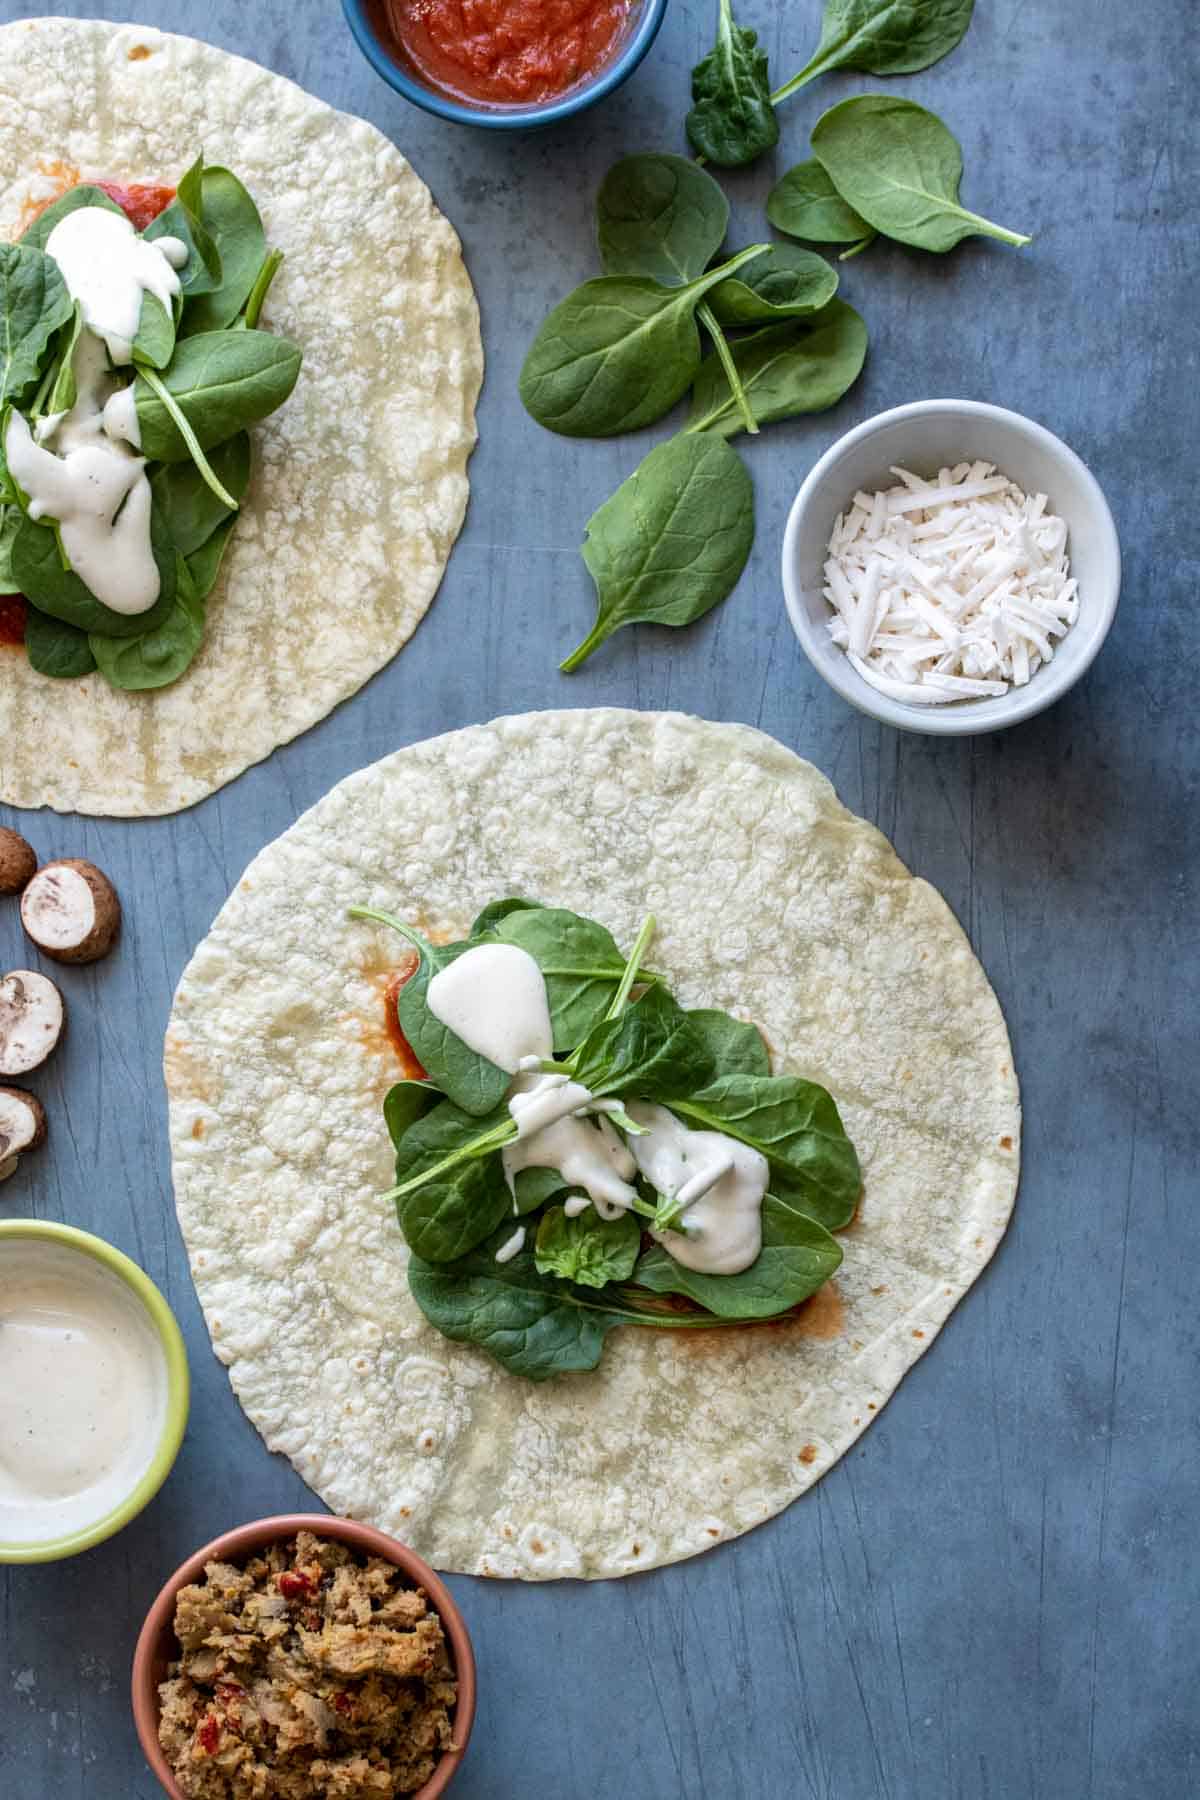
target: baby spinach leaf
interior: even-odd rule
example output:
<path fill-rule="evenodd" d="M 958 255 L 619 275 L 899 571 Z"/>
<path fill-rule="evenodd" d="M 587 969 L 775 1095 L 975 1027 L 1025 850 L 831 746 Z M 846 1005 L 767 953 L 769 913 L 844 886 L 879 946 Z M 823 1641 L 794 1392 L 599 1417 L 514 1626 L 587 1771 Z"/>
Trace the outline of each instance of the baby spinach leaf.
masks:
<path fill-rule="evenodd" d="M 838 287 L 838 274 L 824 259 L 812 252 L 786 245 L 775 245 L 755 262 L 747 266 L 739 276 L 727 279 L 713 291 L 710 302 L 717 319 L 726 326 L 748 326 L 815 314 L 832 300 Z"/>
<path fill-rule="evenodd" d="M 641 1229 L 635 1217 L 627 1212 L 610 1221 L 602 1220 L 591 1206 L 577 1217 L 568 1217 L 561 1205 L 548 1209 L 538 1224 L 534 1250 L 535 1267 L 541 1274 L 552 1274 L 590 1288 L 601 1288 L 611 1281 L 625 1281 L 631 1276 L 641 1248 Z"/>
<path fill-rule="evenodd" d="M 165 623 L 174 605 L 176 582 L 176 552 L 157 507 L 151 507 L 151 544 L 160 577 L 160 593 L 153 607 L 138 615 L 119 614 L 101 603 L 74 571 L 64 569 L 57 534 L 52 525 L 24 518 L 14 538 L 11 556 L 12 573 L 20 591 L 40 611 L 90 634 L 124 638 L 139 637 Z"/>
<path fill-rule="evenodd" d="M 45 414 L 67 412 L 74 406 L 77 396 L 77 386 L 74 364 L 74 356 L 83 326 L 83 313 L 81 305 L 76 301 L 71 319 L 60 328 L 54 355 L 57 365 L 56 377 L 44 407 Z"/>
<path fill-rule="evenodd" d="M 626 960 L 604 926 L 562 908 L 523 908 L 494 919 L 491 933 L 497 940 L 518 945 L 536 960 L 545 979 L 556 1052 L 573 1050 L 603 1018 L 624 973 Z"/>
<path fill-rule="evenodd" d="M 229 515 L 200 547 L 186 558 L 188 570 L 199 598 L 207 599 L 215 584 L 231 536 L 237 521 L 237 515 Z"/>
<path fill-rule="evenodd" d="M 183 336 L 224 329 L 234 321 L 247 301 L 267 258 L 265 234 L 257 206 L 245 187 L 229 169 L 217 165 L 204 168 L 201 182 L 200 217 L 220 257 L 219 279 L 210 291 L 189 290 L 181 330 Z M 277 262 L 267 277 L 266 286 L 279 266 Z"/>
<path fill-rule="evenodd" d="M 509 897 L 490 902 L 479 914 L 473 923 L 468 934 L 469 941 L 474 941 L 490 935 L 501 920 L 516 912 L 539 910 L 541 903 L 519 897 Z"/>
<path fill-rule="evenodd" d="M 24 637 L 25 650 L 32 668 L 44 676 L 55 679 L 75 679 L 91 673 L 96 666 L 87 634 L 70 625 L 49 617 L 31 605 L 27 612 Z"/>
<path fill-rule="evenodd" d="M 12 546 L 23 519 L 23 515 L 19 506 L 13 502 L 0 501 L 0 595 L 11 595 L 21 593 L 19 585 L 12 576 L 11 563 Z M 3 428 L 4 414 L 0 412 L 0 429 Z"/>
<path fill-rule="evenodd" d="M 796 165 L 775 184 L 768 197 L 766 211 L 772 225 L 791 236 L 809 242 L 853 245 L 856 250 L 865 248 L 877 233 L 841 196 L 822 164 L 814 158 Z"/>
<path fill-rule="evenodd" d="M 178 551 L 187 558 L 208 543 L 217 527 L 231 516 L 228 508 L 219 501 L 191 461 L 161 464 L 149 475 L 154 495 Z M 213 471 L 234 498 L 240 502 L 248 488 L 251 466 L 250 439 L 244 431 L 213 449 L 210 461 Z"/>
<path fill-rule="evenodd" d="M 846 1135 L 833 1097 L 819 1085 L 794 1076 L 721 1075 L 710 1087 L 689 1090 L 680 1085 L 678 1098 L 663 1096 L 666 1105 L 694 1127 L 722 1132 L 763 1153 L 771 1164 L 771 1191 L 780 1199 L 814 1218 L 828 1230 L 841 1229 L 853 1216 L 861 1188 L 861 1174 L 855 1149 Z"/>
<path fill-rule="evenodd" d="M 804 68 L 773 95 L 775 105 L 820 75 L 838 67 L 880 75 L 915 73 L 937 62 L 957 46 L 970 25 L 974 0 L 826 0 L 821 37 L 815 52 Z"/>
<path fill-rule="evenodd" d="M 562 1191 L 569 1185 L 559 1170 L 552 1168 L 528 1168 L 517 1171 L 514 1180 L 516 1213 L 524 1215 L 537 1210 L 556 1194 Z"/>
<path fill-rule="evenodd" d="M 97 207 L 124 215 L 120 206 L 101 189 L 88 184 L 80 184 L 60 196 L 33 221 L 20 238 L 20 244 L 44 251 L 47 242 L 56 225 L 64 218 L 76 210 L 87 207 Z"/>
<path fill-rule="evenodd" d="M 1032 240 L 966 210 L 958 202 L 963 157 L 956 139 L 937 116 L 913 102 L 876 94 L 863 94 L 844 101 L 825 112 L 812 130 L 812 148 L 842 197 L 875 229 L 901 242 L 939 253 L 947 251 L 968 235 L 985 235 L 1018 247 Z"/>
<path fill-rule="evenodd" d="M 654 985 L 618 1015 L 595 1026 L 567 1065 L 574 1077 L 598 1098 L 632 1096 L 648 1100 L 661 1100 L 673 1093 L 690 1094 L 712 1080 L 716 1072 L 704 1035 L 662 985 Z"/>
<path fill-rule="evenodd" d="M 164 369 L 170 362 L 175 346 L 175 327 L 173 317 L 153 294 L 145 292 L 142 299 L 138 330 L 133 346 L 134 364 L 147 364 L 156 369 Z"/>
<path fill-rule="evenodd" d="M 737 1073 L 766 1076 L 770 1075 L 770 1059 L 766 1044 L 758 1027 L 715 1009 L 691 1009 L 687 1015 L 694 1028 L 702 1034 L 715 1068 L 723 1075 Z"/>
<path fill-rule="evenodd" d="M 262 331 L 214 331 L 181 340 L 162 380 L 185 417 L 204 451 L 273 413 L 289 396 L 299 373 L 302 352 L 291 341 Z M 154 461 L 186 461 L 190 451 L 165 405 L 140 373 L 136 382 L 136 406 L 143 454 Z"/>
<path fill-rule="evenodd" d="M 826 409 L 836 404 L 861 373 L 867 346 L 867 331 L 861 316 L 850 305 L 836 299 L 810 320 L 767 326 L 732 345 L 746 393 L 760 424 Z M 728 438 L 742 430 L 741 417 L 717 356 L 706 357 L 696 378 L 685 434 L 712 433 Z"/>
<path fill-rule="evenodd" d="M 177 556 L 174 599 L 168 614 L 152 627 L 133 638 L 89 635 L 88 643 L 97 667 L 112 687 L 129 691 L 150 691 L 170 685 L 184 673 L 196 654 L 203 637 L 205 618 L 204 601 L 198 596 L 183 558 Z"/>
<path fill-rule="evenodd" d="M 480 1137 L 480 1120 L 444 1099 L 427 1114 L 411 1123 L 397 1146 L 396 1171 L 398 1185 L 429 1175 L 421 1186 L 397 1198 L 397 1213 L 405 1239 L 415 1254 L 430 1262 L 447 1263 L 461 1256 L 491 1234 L 513 1211 L 500 1157 L 492 1154 L 471 1157 L 438 1174 L 432 1173 L 438 1165 Z M 505 1109 L 499 1107 L 487 1122 L 488 1128 L 511 1122 Z"/>
<path fill-rule="evenodd" d="M 404 1079 L 390 1087 L 383 1104 L 384 1117 L 393 1146 L 398 1149 L 401 1141 L 411 1125 L 426 1114 L 440 1099 L 439 1092 L 432 1082 Z"/>
<path fill-rule="evenodd" d="M 692 78 L 693 107 L 685 120 L 688 139 L 696 153 L 721 166 L 737 166 L 751 162 L 777 142 L 780 133 L 771 98 L 767 55 L 758 45 L 756 31 L 736 25 L 729 0 L 719 0 L 717 39 L 714 49 L 694 68 Z"/>
<path fill-rule="evenodd" d="M 729 204 L 719 184 L 692 160 L 669 154 L 640 154 L 623 158 L 608 171 L 597 195 L 598 243 L 605 274 L 641 277 L 669 286 L 689 283 L 702 275 L 721 247 L 728 223 Z"/>
<path fill-rule="evenodd" d="M 754 498 L 750 478 L 737 456 L 716 438 L 680 435 L 653 449 L 635 471 L 591 517 L 581 553 L 597 587 L 597 619 L 589 635 L 559 667 L 571 673 L 616 629 L 638 621 L 681 626 L 700 618 L 732 592 L 748 559 L 754 532 Z M 736 403 L 726 383 L 724 392 L 736 414 Z"/>
<path fill-rule="evenodd" d="M 56 264 L 40 250 L 23 244 L 0 244 L 0 407 L 21 397 L 27 389 L 37 382 L 50 341 L 63 325 L 72 318 L 74 304 Z"/>
<path fill-rule="evenodd" d="M 585 283 L 550 312 L 528 353 L 520 376 L 520 396 L 529 413 L 545 427 L 570 436 L 607 436 L 649 425 L 668 411 L 688 388 L 702 355 L 694 313 L 707 292 L 767 246 L 750 246 L 723 265 L 680 287 L 667 287 L 651 280 L 609 275 Z"/>
<path fill-rule="evenodd" d="M 235 321 L 235 329 L 253 329 L 257 324 L 269 290 L 285 258 L 283 252 L 277 249 L 270 252 L 264 260 L 256 276 L 242 312 Z"/>
<path fill-rule="evenodd" d="M 476 1118 L 493 1112 L 506 1093 L 512 1075 L 476 1053 L 432 1014 L 427 999 L 429 984 L 437 970 L 472 946 L 468 941 L 446 946 L 433 946 L 423 935 L 392 915 L 370 908 L 352 907 L 351 916 L 388 924 L 416 949 L 419 958 L 417 970 L 400 990 L 397 1009 L 401 1029 L 429 1078 L 462 1111 Z"/>
<path fill-rule="evenodd" d="M 202 182 L 203 158 L 201 154 L 180 179 L 174 200 L 146 227 L 142 235 L 149 242 L 168 235 L 177 238 L 188 247 L 188 260 L 178 272 L 184 300 L 209 293 L 222 286 L 222 257 L 202 219 Z"/>
<path fill-rule="evenodd" d="M 657 1243 L 642 1254 L 633 1273 L 636 1284 L 657 1294 L 684 1293 L 719 1318 L 745 1321 L 775 1317 L 807 1299 L 830 1278 L 843 1260 L 840 1245 L 819 1222 L 768 1193 L 762 1207 L 762 1250 L 752 1266 L 734 1275 L 713 1275 L 686 1268 Z"/>

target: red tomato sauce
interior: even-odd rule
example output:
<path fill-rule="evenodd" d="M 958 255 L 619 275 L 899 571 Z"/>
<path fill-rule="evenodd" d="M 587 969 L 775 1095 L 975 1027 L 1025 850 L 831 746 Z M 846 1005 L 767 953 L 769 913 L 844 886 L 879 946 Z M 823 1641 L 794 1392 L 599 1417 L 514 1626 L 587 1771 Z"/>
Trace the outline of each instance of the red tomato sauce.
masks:
<path fill-rule="evenodd" d="M 385 1021 L 388 1038 L 400 1062 L 403 1078 L 418 1080 L 426 1079 L 427 1073 L 417 1058 L 400 1024 L 398 1012 L 398 997 L 401 990 L 413 976 L 419 967 L 419 958 L 414 950 L 389 981 L 384 993 Z"/>
<path fill-rule="evenodd" d="M 22 647 L 24 643 L 25 624 L 27 615 L 27 603 L 21 595 L 0 595 L 0 645 L 12 647 Z"/>
<path fill-rule="evenodd" d="M 125 185 L 101 180 L 92 184 L 108 195 L 125 213 L 138 232 L 142 232 L 174 200 L 176 189 L 169 186 L 136 183 Z"/>
<path fill-rule="evenodd" d="M 563 94 L 608 62 L 630 14 L 633 0 L 375 0 L 386 38 L 391 40 L 423 81 L 456 97 L 501 105 L 534 104 Z"/>

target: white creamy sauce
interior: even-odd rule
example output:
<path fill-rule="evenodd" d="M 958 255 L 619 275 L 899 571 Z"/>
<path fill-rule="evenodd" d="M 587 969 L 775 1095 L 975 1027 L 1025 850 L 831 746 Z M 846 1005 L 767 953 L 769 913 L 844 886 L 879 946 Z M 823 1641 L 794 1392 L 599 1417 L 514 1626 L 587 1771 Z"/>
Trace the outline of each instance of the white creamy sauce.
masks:
<path fill-rule="evenodd" d="M 526 1234 L 525 1226 L 518 1226 L 495 1253 L 494 1260 L 498 1263 L 506 1263 L 516 1256 L 524 1246 Z"/>
<path fill-rule="evenodd" d="M 680 1222 L 687 1230 L 652 1233 L 667 1252 L 682 1265 L 709 1274 L 735 1274 L 748 1267 L 758 1258 L 762 1244 L 762 1204 L 769 1176 L 767 1160 L 760 1153 L 718 1132 L 689 1130 L 664 1107 L 635 1102 L 626 1109 L 635 1122 L 645 1128 L 645 1134 L 631 1139 L 631 1152 L 639 1170 L 661 1194 L 686 1204 Z"/>
<path fill-rule="evenodd" d="M 82 1530 L 100 1520 L 129 1496 L 153 1459 L 166 1419 L 167 1383 L 164 1353 L 148 1316 L 119 1278 L 88 1257 L 57 1245 L 13 1239 L 0 1245 L 0 1543 L 39 1543 Z"/>
<path fill-rule="evenodd" d="M 636 1172 L 632 1155 L 607 1118 L 580 1116 L 580 1111 L 593 1103 L 588 1088 L 551 1074 L 536 1076 L 531 1072 L 519 1075 L 508 1109 L 518 1126 L 519 1138 L 502 1150 L 502 1161 L 510 1190 L 514 1190 L 516 1173 L 525 1168 L 556 1168 L 570 1186 L 582 1188 L 602 1218 L 612 1218 L 628 1208 L 637 1195 L 628 1178 Z"/>
<path fill-rule="evenodd" d="M 545 982 L 536 960 L 516 945 L 482 944 L 468 950 L 434 975 L 427 990 L 427 1004 L 434 1017 L 478 1054 L 513 1074 L 527 1061 L 537 1062 L 552 1055 L 553 1039 Z"/>
<path fill-rule="evenodd" d="M 151 294 L 169 315 L 175 297 L 182 291 L 178 271 L 188 262 L 188 248 L 181 240 L 167 235 L 151 241 L 140 237 L 124 214 L 97 207 L 80 207 L 56 224 L 45 245 L 46 253 L 56 262 L 72 299 L 80 303 L 86 328 L 105 342 L 113 364 L 130 364 L 145 293 Z"/>

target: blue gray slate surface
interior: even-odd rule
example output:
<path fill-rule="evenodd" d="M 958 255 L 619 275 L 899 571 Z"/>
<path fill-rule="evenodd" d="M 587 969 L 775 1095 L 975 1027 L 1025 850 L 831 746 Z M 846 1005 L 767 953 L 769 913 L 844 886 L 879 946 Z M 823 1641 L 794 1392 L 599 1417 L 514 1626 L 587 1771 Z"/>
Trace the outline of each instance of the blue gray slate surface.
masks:
<path fill-rule="evenodd" d="M 334 0 L 131 0 L 90 10 L 203 33 L 379 124 L 410 156 L 461 233 L 482 304 L 488 365 L 469 521 L 431 615 L 396 662 L 324 724 L 189 813 L 142 824 L 7 815 L 47 854 L 85 854 L 110 871 L 127 904 L 120 953 L 69 978 L 71 1037 L 38 1085 L 51 1113 L 52 1146 L 0 1190 L 0 1211 L 64 1219 L 101 1232 L 138 1259 L 163 1286 L 189 1338 L 195 1397 L 185 1450 L 160 1497 L 124 1535 L 75 1562 L 0 1573 L 0 1793 L 8 1800 L 154 1800 L 127 1710 L 128 1657 L 147 1602 L 182 1556 L 234 1521 L 306 1504 L 304 1486 L 247 1425 L 209 1348 L 175 1224 L 165 1144 L 159 1048 L 175 979 L 246 861 L 342 775 L 408 741 L 509 710 L 600 703 L 676 708 L 757 724 L 814 761 L 954 905 L 998 990 L 1013 1032 L 1026 1112 L 1024 1178 L 1013 1225 L 993 1265 L 861 1443 L 811 1494 L 773 1522 L 693 1563 L 616 1584 L 523 1587 L 455 1579 L 479 1651 L 481 1714 L 455 1800 L 612 1796 L 628 1800 L 1166 1800 L 1200 1791 L 1200 1457 L 1197 1442 L 1197 868 L 1196 211 L 1200 45 L 1190 5 L 981 0 L 966 43 L 941 67 L 890 85 L 940 111 L 965 144 L 967 205 L 1037 235 L 1025 253 L 976 240 L 941 260 L 880 243 L 844 269 L 844 292 L 867 316 L 873 340 L 866 376 L 833 414 L 772 429 L 749 452 L 761 512 L 754 560 L 732 601 L 690 632 L 626 631 L 570 682 L 554 666 L 591 622 L 590 587 L 576 552 L 584 521 L 641 454 L 630 441 L 575 444 L 544 435 L 523 416 L 514 389 L 522 350 L 548 304 L 593 270 L 588 198 L 611 159 L 634 148 L 681 148 L 689 66 L 707 45 L 714 4 L 674 0 L 658 46 L 627 88 L 568 130 L 512 140 L 440 124 L 405 106 L 358 57 Z M 987 739 L 936 743 L 876 727 L 826 692 L 803 659 L 783 613 L 776 562 L 786 508 L 813 458 L 842 430 L 885 405 L 951 393 L 1026 410 L 1068 439 L 1093 466 L 1113 503 L 1126 557 L 1125 594 L 1111 641 L 1082 687 L 1043 719 Z M 816 36 L 819 0 L 743 0 L 781 79 L 803 62 Z M 832 76 L 788 104 L 776 169 L 801 157 L 817 111 L 871 80 Z M 735 235 L 758 236 L 771 167 L 734 177 Z M 0 908 L 0 968 L 26 958 L 13 907 Z"/>

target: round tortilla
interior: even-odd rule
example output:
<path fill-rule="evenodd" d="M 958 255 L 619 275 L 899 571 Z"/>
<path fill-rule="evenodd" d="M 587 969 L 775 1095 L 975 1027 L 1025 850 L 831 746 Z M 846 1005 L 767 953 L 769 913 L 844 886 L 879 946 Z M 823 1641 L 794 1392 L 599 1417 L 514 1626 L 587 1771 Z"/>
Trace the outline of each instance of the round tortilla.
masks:
<path fill-rule="evenodd" d="M 400 152 L 371 125 L 335 111 L 276 74 L 203 43 L 136 25 L 40 18 L 0 27 L 0 239 L 18 235 L 26 201 L 82 177 L 175 182 L 202 148 L 207 162 L 231 166 L 258 202 L 268 237 L 287 257 L 269 293 L 263 324 L 298 341 L 305 358 L 296 390 L 282 409 L 253 432 L 255 463 L 251 489 L 209 606 L 204 644 L 187 673 L 171 687 L 148 694 L 114 691 L 98 673 L 73 682 L 37 676 L 22 653 L 0 649 L 0 799 L 16 806 L 135 816 L 170 813 L 197 801 L 319 720 L 390 660 L 414 631 L 436 591 L 465 512 L 482 358 L 477 306 L 456 235 Z"/>
<path fill-rule="evenodd" d="M 994 1252 L 1011 1212 L 1018 1176 L 1020 1106 L 1004 1016 L 964 935 L 939 893 L 907 872 L 879 831 L 844 810 L 823 775 L 761 733 L 672 714 L 588 710 L 521 715 L 416 744 L 345 780 L 252 862 L 180 981 L 164 1057 L 178 1212 L 212 1341 L 251 1420 L 333 1509 L 390 1530 L 442 1569 L 526 1578 L 615 1576 L 687 1557 L 774 1515 L 822 1475 L 868 1425 Z M 651 956 L 684 1006 L 717 1005 L 757 1021 L 772 1047 L 775 1069 L 809 1076 L 831 1089 L 862 1161 L 865 1191 L 835 1280 L 783 1323 L 703 1332 L 621 1328 L 609 1334 L 598 1370 L 530 1385 L 429 1327 L 406 1290 L 406 1250 L 391 1207 L 376 1198 L 394 1177 L 379 1103 L 398 1071 L 383 1028 L 382 988 L 404 949 L 391 932 L 345 917 L 356 901 L 392 908 L 436 937 L 459 936 L 485 902 L 514 892 L 599 917 L 628 948 L 648 911 L 659 920 Z"/>

